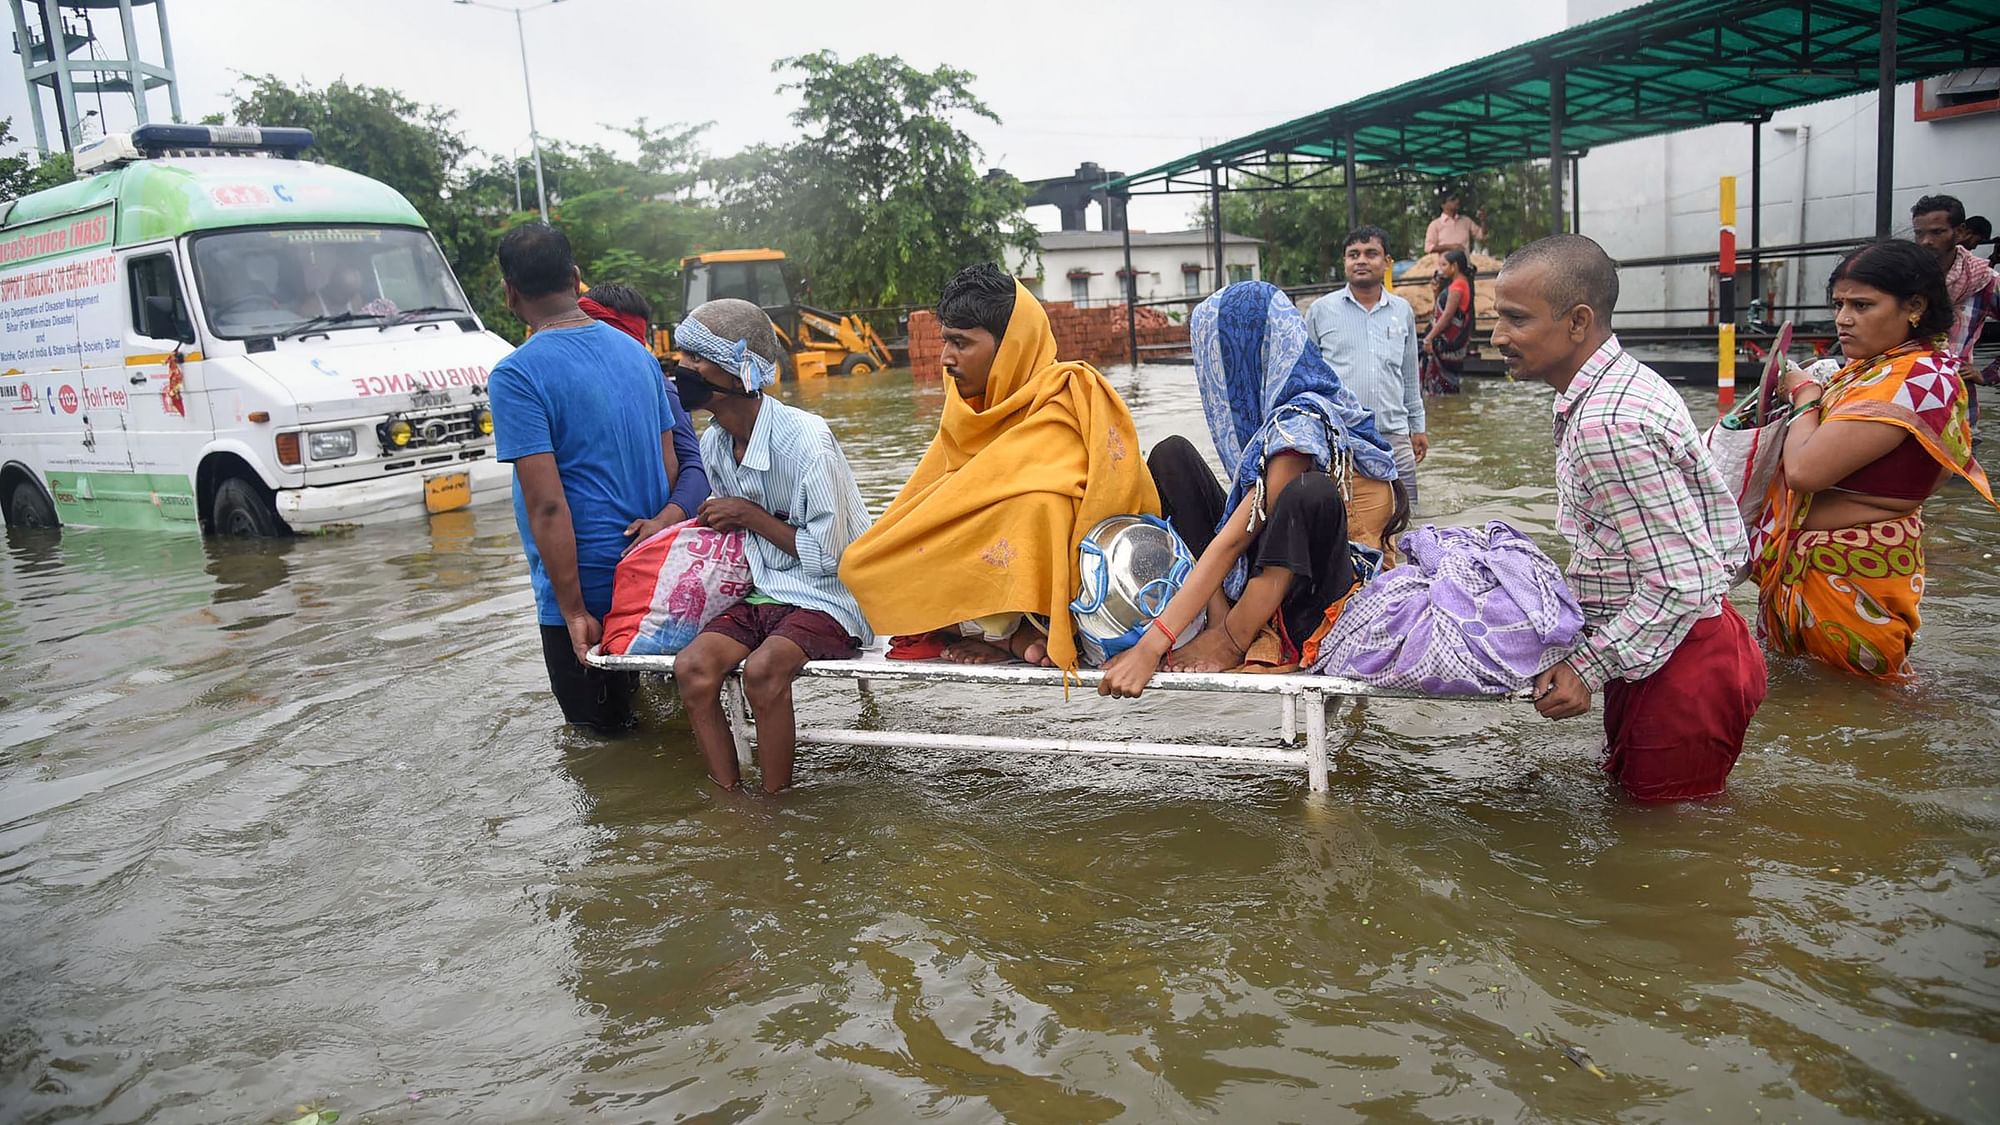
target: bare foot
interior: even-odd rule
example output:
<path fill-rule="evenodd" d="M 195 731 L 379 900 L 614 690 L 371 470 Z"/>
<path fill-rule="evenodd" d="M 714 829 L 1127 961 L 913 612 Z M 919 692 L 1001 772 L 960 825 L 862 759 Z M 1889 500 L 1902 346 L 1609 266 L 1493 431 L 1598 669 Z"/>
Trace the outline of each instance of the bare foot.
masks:
<path fill-rule="evenodd" d="M 943 655 L 944 659 L 954 663 L 972 665 L 986 665 L 1008 663 L 1015 659 L 1014 655 L 1006 649 L 979 638 L 960 638 L 948 644 Z"/>
<path fill-rule="evenodd" d="M 1170 653 L 1165 662 L 1167 670 L 1178 672 L 1222 672 L 1232 670 L 1242 664 L 1243 653 L 1228 639 L 1223 629 L 1211 628 L 1204 631 L 1181 648 Z"/>
<path fill-rule="evenodd" d="M 1010 654 L 1030 665 L 1042 667 L 1053 667 L 1053 662 L 1048 656 L 1045 634 L 1033 625 L 1024 621 L 1008 639 L 1006 647 Z"/>

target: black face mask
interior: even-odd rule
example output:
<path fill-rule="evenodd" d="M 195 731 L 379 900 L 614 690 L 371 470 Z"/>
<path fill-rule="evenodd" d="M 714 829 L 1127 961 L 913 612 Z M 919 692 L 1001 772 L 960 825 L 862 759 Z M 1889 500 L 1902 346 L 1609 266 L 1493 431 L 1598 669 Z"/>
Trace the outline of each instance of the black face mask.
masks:
<path fill-rule="evenodd" d="M 718 395 L 735 398 L 750 399 L 760 397 L 761 392 L 719 387 L 703 378 L 697 370 L 683 365 L 675 364 L 670 373 L 684 409 L 691 411 L 709 406 L 711 399 Z"/>

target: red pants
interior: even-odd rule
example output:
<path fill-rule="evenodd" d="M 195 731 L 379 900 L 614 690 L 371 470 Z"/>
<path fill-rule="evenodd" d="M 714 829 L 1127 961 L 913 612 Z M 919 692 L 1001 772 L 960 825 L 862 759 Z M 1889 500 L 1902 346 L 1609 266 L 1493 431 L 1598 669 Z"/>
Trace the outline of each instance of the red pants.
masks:
<path fill-rule="evenodd" d="M 1604 767 L 1635 800 L 1658 801 L 1704 798 L 1720 794 L 1740 752 L 1749 723 L 1766 696 L 1767 674 L 1764 658 L 1742 616 L 1725 601 L 1719 616 L 1698 621 L 1661 669 L 1641 681 L 1612 680 L 1604 688 L 1604 719 L 1609 751 Z"/>

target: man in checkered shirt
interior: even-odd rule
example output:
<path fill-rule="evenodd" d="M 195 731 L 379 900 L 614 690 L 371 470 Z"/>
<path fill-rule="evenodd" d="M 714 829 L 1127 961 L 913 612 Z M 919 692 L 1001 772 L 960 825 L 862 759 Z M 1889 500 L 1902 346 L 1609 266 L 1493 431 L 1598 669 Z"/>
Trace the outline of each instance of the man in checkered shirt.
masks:
<path fill-rule="evenodd" d="M 1566 573 L 1585 613 L 1586 628 L 1573 652 L 1536 680 L 1536 708 L 1552 720 L 1587 714 L 1595 691 L 1605 693 L 1606 771 L 1639 800 L 1679 800 L 1719 795 L 1742 747 L 1747 726 L 1766 694 L 1766 665 L 1743 617 L 1725 600 L 1732 571 L 1748 558 L 1746 535 L 1737 507 L 1679 396 L 1661 377 L 1622 349 L 1609 327 L 1618 289 L 1616 266 L 1596 242 L 1578 235 L 1559 235 L 1528 244 L 1507 257 L 1496 283 L 1497 324 L 1491 338 L 1513 374 L 1553 386 L 1559 531 L 1573 549 Z"/>

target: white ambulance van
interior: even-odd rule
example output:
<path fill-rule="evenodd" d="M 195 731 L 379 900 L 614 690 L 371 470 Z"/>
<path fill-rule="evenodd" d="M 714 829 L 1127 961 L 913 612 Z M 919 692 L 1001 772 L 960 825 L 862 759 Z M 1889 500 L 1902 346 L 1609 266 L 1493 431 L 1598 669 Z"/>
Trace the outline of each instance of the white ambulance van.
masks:
<path fill-rule="evenodd" d="M 510 495 L 511 469 L 495 461 L 485 379 L 510 345 L 482 327 L 421 215 L 398 192 L 364 176 L 296 158 L 312 137 L 301 129 L 149 124 L 78 150 L 79 180 L 0 205 L 0 507 L 8 526 L 160 528 L 262 537 L 421 516 Z"/>

